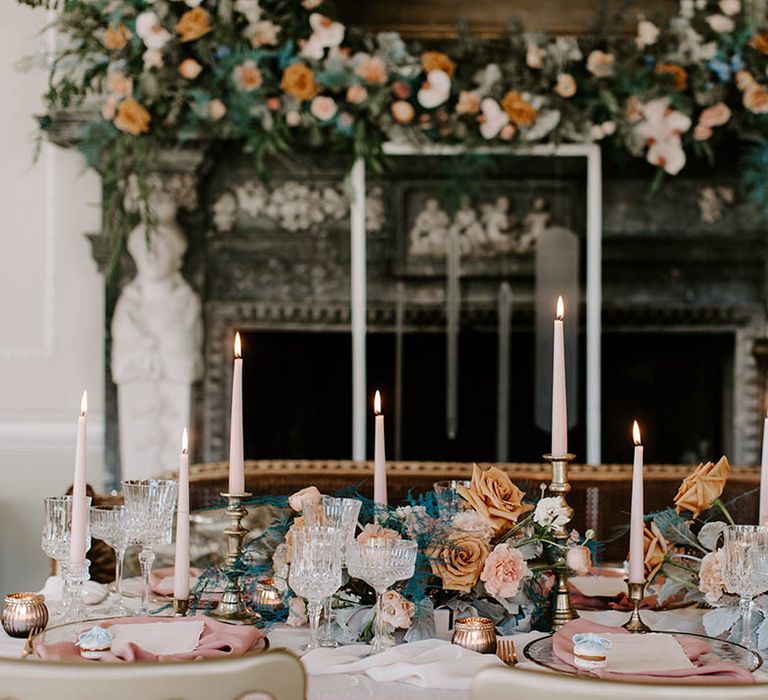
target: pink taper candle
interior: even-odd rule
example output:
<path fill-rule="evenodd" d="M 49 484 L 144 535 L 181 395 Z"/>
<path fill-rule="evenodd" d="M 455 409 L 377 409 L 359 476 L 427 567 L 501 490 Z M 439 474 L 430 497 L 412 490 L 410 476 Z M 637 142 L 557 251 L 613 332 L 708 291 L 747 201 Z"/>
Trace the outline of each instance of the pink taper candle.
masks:
<path fill-rule="evenodd" d="M 235 336 L 234 355 L 235 353 L 232 390 L 230 437 L 229 472 L 229 482 L 228 489 L 230 494 L 240 494 L 245 493 L 244 467 L 243 427 L 242 406 L 242 359 L 240 335 L 238 331 Z"/>
<path fill-rule="evenodd" d="M 374 461 L 374 502 L 383 505 L 387 505 L 388 501 L 387 496 L 387 482 L 385 448 L 384 416 L 381 411 L 381 398 L 380 393 L 377 389 L 374 400 L 375 426 Z"/>
<path fill-rule="evenodd" d="M 182 446 L 180 456 L 178 485 L 174 577 L 174 599 L 185 599 L 189 598 L 190 580 L 189 576 L 190 554 L 189 492 L 189 472 L 188 439 L 187 429 L 184 428 L 182 436 Z"/>
<path fill-rule="evenodd" d="M 759 517 L 758 524 L 762 526 L 766 524 L 766 519 L 768 519 L 768 414 L 764 420 L 762 449 L 761 468 L 760 493 L 759 508 Z"/>
<path fill-rule="evenodd" d="M 564 346 L 564 306 L 562 297 L 558 297 L 556 318 L 554 322 L 553 356 L 552 395 L 551 448 L 551 454 L 556 457 L 562 457 L 568 454 L 568 429 L 566 380 Z"/>
<path fill-rule="evenodd" d="M 630 525 L 629 572 L 628 583 L 645 583 L 644 564 L 644 496 L 643 473 L 643 448 L 638 424 L 636 420 L 633 425 L 633 438 L 635 443 L 633 468 Z"/>
<path fill-rule="evenodd" d="M 87 451 L 87 391 L 83 391 L 81 401 L 80 414 L 78 418 L 72 503 L 72 512 L 70 538 L 70 552 L 69 559 L 71 563 L 83 563 L 86 558 L 86 550 L 88 515 L 86 488 Z"/>

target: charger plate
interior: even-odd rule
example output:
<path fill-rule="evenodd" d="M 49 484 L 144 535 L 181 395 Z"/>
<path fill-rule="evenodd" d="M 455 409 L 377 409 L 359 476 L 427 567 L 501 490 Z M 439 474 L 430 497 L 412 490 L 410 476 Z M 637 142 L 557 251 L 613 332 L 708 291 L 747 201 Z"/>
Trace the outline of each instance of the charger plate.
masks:
<path fill-rule="evenodd" d="M 122 617 L 113 617 L 97 618 L 61 624 L 49 627 L 33 636 L 29 642 L 30 648 L 34 651 L 38 645 L 65 642 L 74 642 L 82 631 L 94 626 L 108 623 L 123 624 L 130 621 L 133 616 L 126 616 Z M 269 639 L 265 635 L 257 646 L 238 656 L 253 656 L 267 651 L 270 647 Z M 176 617 L 165 617 L 157 615 L 156 622 L 171 622 L 183 619 Z M 86 660 L 82 660 L 86 663 L 93 663 Z M 38 657 L 37 661 L 41 661 Z"/>
<path fill-rule="evenodd" d="M 735 663 L 751 672 L 758 670 L 763 664 L 762 657 L 757 653 L 752 651 L 741 645 L 729 641 L 692 633 L 652 630 L 656 632 L 662 632 L 677 637 L 694 637 L 706 640 L 710 647 L 710 651 L 699 658 L 706 664 L 724 661 Z M 558 658 L 553 652 L 553 634 L 533 640 L 525 646 L 523 654 L 526 658 L 540 666 L 569 675 L 595 677 L 588 671 L 576 668 Z"/>

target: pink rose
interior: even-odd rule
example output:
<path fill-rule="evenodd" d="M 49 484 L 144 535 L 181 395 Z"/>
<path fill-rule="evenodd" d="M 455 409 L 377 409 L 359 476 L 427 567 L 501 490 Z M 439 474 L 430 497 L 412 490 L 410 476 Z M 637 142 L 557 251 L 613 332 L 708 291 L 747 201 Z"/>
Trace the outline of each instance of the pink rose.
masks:
<path fill-rule="evenodd" d="M 305 507 L 320 504 L 323 496 L 315 486 L 310 486 L 295 493 L 289 497 L 289 505 L 293 510 L 298 512 L 303 511 Z"/>
<path fill-rule="evenodd" d="M 361 104 L 367 97 L 368 93 L 366 88 L 360 85 L 351 85 L 348 89 L 346 97 L 347 101 L 353 104 Z"/>
<path fill-rule="evenodd" d="M 303 598 L 294 597 L 289 600 L 289 614 L 286 622 L 289 626 L 296 627 L 304 626 L 308 624 L 308 619 L 307 615 L 306 604 Z"/>
<path fill-rule="evenodd" d="M 202 65 L 192 58 L 188 58 L 183 60 L 179 67 L 179 73 L 186 79 L 193 80 L 199 76 L 203 69 Z"/>
<path fill-rule="evenodd" d="M 373 539 L 400 539 L 400 534 L 391 529 L 385 528 L 376 523 L 369 523 L 364 527 L 362 532 L 357 536 L 356 541 L 361 544 Z"/>
<path fill-rule="evenodd" d="M 706 125 L 700 123 L 695 126 L 694 132 L 694 138 L 699 141 L 704 141 L 709 139 L 713 134 L 712 128 Z"/>
<path fill-rule="evenodd" d="M 207 104 L 207 111 L 210 118 L 216 121 L 222 118 L 227 112 L 227 108 L 221 100 L 216 98 L 211 100 Z"/>
<path fill-rule="evenodd" d="M 591 554 L 589 548 L 583 545 L 568 547 L 566 554 L 566 562 L 568 567 L 574 572 L 579 575 L 587 575 L 592 566 Z"/>
<path fill-rule="evenodd" d="M 387 79 L 387 72 L 386 65 L 382 59 L 378 57 L 367 57 L 358 65 L 355 71 L 358 76 L 367 82 L 373 84 L 384 84 Z"/>
<path fill-rule="evenodd" d="M 721 597 L 725 591 L 725 586 L 723 580 L 723 574 L 724 556 L 722 550 L 718 550 L 708 553 L 702 560 L 699 572 L 699 590 L 704 593 L 707 601 L 712 604 L 716 603 Z"/>
<path fill-rule="evenodd" d="M 338 108 L 335 102 L 331 97 L 325 96 L 317 96 L 312 101 L 310 109 L 313 116 L 321 121 L 330 121 L 336 114 Z"/>
<path fill-rule="evenodd" d="M 504 543 L 499 545 L 488 555 L 480 578 L 485 584 L 486 591 L 497 598 L 507 598 L 514 597 L 517 593 L 521 582 L 529 573 L 528 567 L 520 551 Z"/>
<path fill-rule="evenodd" d="M 710 128 L 720 126 L 726 124 L 730 119 L 732 114 L 730 108 L 725 104 L 721 102 L 702 111 L 699 117 L 699 124 Z"/>
<path fill-rule="evenodd" d="M 397 629 L 406 629 L 410 628 L 415 608 L 414 604 L 407 600 L 399 593 L 393 590 L 389 590 L 382 596 L 382 619 L 383 623 Z"/>

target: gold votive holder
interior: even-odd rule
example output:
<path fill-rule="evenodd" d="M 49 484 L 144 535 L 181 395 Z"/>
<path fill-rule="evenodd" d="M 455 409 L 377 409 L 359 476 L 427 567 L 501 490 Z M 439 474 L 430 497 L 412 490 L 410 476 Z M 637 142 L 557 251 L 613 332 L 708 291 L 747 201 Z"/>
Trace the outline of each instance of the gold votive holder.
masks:
<path fill-rule="evenodd" d="M 256 610 L 264 612 L 276 610 L 282 606 L 282 597 L 280 593 L 274 585 L 274 580 L 271 578 L 265 578 L 258 582 L 254 591 L 253 602 L 253 606 Z"/>
<path fill-rule="evenodd" d="M 8 635 L 15 638 L 26 638 L 45 629 L 49 619 L 49 614 L 43 594 L 27 592 L 11 593 L 5 597 L 5 602 L 1 617 L 3 628 Z"/>
<path fill-rule="evenodd" d="M 497 650 L 497 639 L 494 624 L 491 619 L 482 617 L 466 617 L 455 620 L 453 633 L 451 642 L 466 649 L 483 654 L 495 654 Z"/>

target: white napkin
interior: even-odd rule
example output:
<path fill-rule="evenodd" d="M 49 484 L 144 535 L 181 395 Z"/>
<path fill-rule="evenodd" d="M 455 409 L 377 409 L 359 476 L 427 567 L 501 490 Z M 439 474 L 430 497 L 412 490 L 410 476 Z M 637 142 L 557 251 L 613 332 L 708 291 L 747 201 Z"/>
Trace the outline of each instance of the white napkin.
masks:
<path fill-rule="evenodd" d="M 611 640 L 612 646 L 606 653 L 607 666 L 605 670 L 610 672 L 640 674 L 650 672 L 659 672 L 690 668 L 694 667 L 681 645 L 672 635 L 660 633 L 634 634 L 610 634 L 600 634 Z"/>
<path fill-rule="evenodd" d="M 370 651 L 369 647 L 361 645 L 317 649 L 308 653 L 301 658 L 307 674 L 313 675 L 355 673 L 364 673 L 376 681 L 398 681 L 425 688 L 438 689 L 457 689 L 468 690 L 477 674 L 488 667 L 505 665 L 498 657 L 492 654 L 482 655 L 442 640 L 431 639 L 400 645 L 377 654 L 359 658 Z"/>
<path fill-rule="evenodd" d="M 146 651 L 158 655 L 165 656 L 192 652 L 197 646 L 204 627 L 204 621 L 200 620 L 177 620 L 179 621 L 135 624 L 119 624 L 111 625 L 110 630 L 115 635 L 112 644 L 112 652 L 118 652 L 132 643 Z"/>
<path fill-rule="evenodd" d="M 62 600 L 63 596 L 63 579 L 59 576 L 52 576 L 47 579 L 43 589 L 39 592 L 45 596 L 46 601 L 56 602 Z M 84 587 L 86 592 L 85 601 L 86 605 L 95 605 L 103 601 L 107 594 L 107 589 L 105 585 L 89 580 L 84 582 Z"/>
<path fill-rule="evenodd" d="M 577 590 L 584 595 L 590 597 L 614 597 L 623 593 L 627 594 L 627 586 L 623 579 L 615 577 L 601 576 L 574 576 L 569 578 L 569 583 Z"/>

